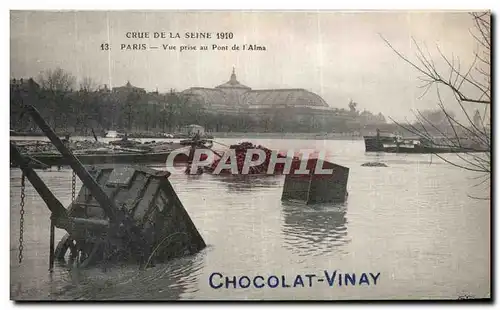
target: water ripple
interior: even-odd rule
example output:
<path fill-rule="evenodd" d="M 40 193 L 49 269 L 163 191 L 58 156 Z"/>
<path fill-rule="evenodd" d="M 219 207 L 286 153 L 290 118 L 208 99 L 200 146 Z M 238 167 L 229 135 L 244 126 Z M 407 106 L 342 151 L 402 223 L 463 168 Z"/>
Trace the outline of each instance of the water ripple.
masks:
<path fill-rule="evenodd" d="M 10 169 L 10 260 L 11 298 L 16 300 L 65 299 L 97 300 L 211 299 L 253 298 L 296 299 L 368 298 L 420 298 L 432 296 L 449 298 L 466 291 L 477 296 L 488 296 L 490 267 L 489 231 L 490 210 L 489 201 L 470 200 L 466 194 L 482 197 L 490 191 L 473 187 L 475 175 L 440 163 L 433 159 L 431 165 L 428 156 L 391 154 L 384 156 L 365 155 L 362 141 L 259 140 L 251 142 L 279 149 L 294 147 L 325 149 L 332 153 L 332 161 L 350 168 L 348 201 L 345 205 L 315 206 L 295 205 L 281 202 L 284 176 L 244 177 L 202 175 L 190 176 L 175 171 L 170 177 L 171 183 L 199 231 L 209 246 L 199 254 L 157 265 L 144 271 L 138 270 L 138 266 L 95 267 L 84 270 L 76 270 L 57 265 L 53 273 L 48 273 L 49 210 L 28 181 L 26 189 L 24 240 L 24 261 L 18 264 L 20 173 L 19 169 Z M 391 281 L 385 281 L 375 290 L 308 290 L 291 291 L 283 290 L 212 290 L 207 283 L 207 275 L 215 271 L 233 275 L 248 275 L 315 271 L 330 267 L 346 270 L 375 269 L 391 277 Z M 64 206 L 69 205 L 71 192 L 71 171 L 66 169 L 37 172 Z M 364 162 L 375 160 L 388 163 L 389 167 L 373 169 L 359 166 Z M 64 235 L 64 231 L 56 230 L 56 241 Z M 228 145 L 237 141 L 223 140 Z"/>

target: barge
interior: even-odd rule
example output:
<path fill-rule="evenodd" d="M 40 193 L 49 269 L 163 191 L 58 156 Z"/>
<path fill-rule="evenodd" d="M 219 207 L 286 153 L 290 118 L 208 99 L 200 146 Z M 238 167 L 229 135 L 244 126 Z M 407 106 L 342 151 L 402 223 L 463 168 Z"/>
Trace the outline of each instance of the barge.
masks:
<path fill-rule="evenodd" d="M 187 163 L 189 156 L 177 150 L 184 148 L 180 143 L 162 142 L 148 142 L 142 143 L 138 141 L 130 140 L 125 138 L 123 139 L 109 142 L 109 143 L 85 141 L 69 141 L 69 139 L 64 140 L 66 145 L 73 153 L 80 162 L 85 165 L 110 164 L 153 164 L 166 163 L 168 156 L 175 151 L 176 155 L 174 163 Z M 33 167 L 52 166 L 67 166 L 68 162 L 61 153 L 51 147 L 51 145 L 44 141 L 17 141 L 15 144 L 23 154 L 29 157 L 33 163 Z M 15 164 L 11 163 L 11 167 L 17 167 Z"/>
<path fill-rule="evenodd" d="M 490 152 L 489 148 L 472 143 L 464 138 L 460 140 L 461 147 L 455 146 L 460 143 L 449 143 L 449 141 L 437 141 L 442 139 L 437 139 L 434 141 L 420 137 L 408 137 L 404 138 L 401 136 L 393 134 L 381 134 L 379 130 L 377 130 L 377 135 L 363 136 L 365 145 L 365 152 L 405 153 L 420 154 L 454 153 Z"/>
<path fill-rule="evenodd" d="M 393 134 L 381 134 L 379 130 L 377 130 L 377 135 L 369 136 L 363 136 L 364 141 L 365 145 L 365 152 L 383 152 L 384 147 L 384 143 L 394 143 L 396 138 L 397 137 Z"/>
<path fill-rule="evenodd" d="M 172 151 L 167 151 L 163 152 L 159 152 L 143 154 L 133 153 L 119 153 L 97 154 L 80 154 L 74 156 L 84 165 L 113 164 L 150 164 L 165 163 Z M 30 155 L 31 158 L 39 162 L 48 166 L 66 166 L 70 164 L 61 154 L 38 154 L 36 155 Z M 181 153 L 176 155 L 174 163 L 187 163 L 188 157 L 187 155 Z M 14 164 L 11 164 L 11 167 L 18 167 Z"/>

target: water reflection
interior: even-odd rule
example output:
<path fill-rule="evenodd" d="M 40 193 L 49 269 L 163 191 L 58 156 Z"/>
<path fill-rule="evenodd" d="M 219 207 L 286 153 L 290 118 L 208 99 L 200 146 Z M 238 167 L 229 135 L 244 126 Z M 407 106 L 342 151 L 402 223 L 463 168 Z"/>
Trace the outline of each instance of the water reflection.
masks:
<path fill-rule="evenodd" d="M 141 271 L 136 265 L 113 266 L 105 270 L 101 267 L 94 267 L 83 270 L 63 268 L 57 268 L 49 284 L 51 288 L 50 299 L 95 300 L 175 300 L 183 298 L 198 291 L 197 284 L 199 280 L 201 271 L 205 263 L 206 250 L 191 256 L 172 260 Z"/>
<path fill-rule="evenodd" d="M 302 256 L 307 256 L 311 255 L 316 256 L 337 251 L 343 252 L 343 245 L 349 242 L 348 238 L 346 212 L 347 208 L 347 204 L 332 204 L 310 205 L 297 204 L 289 202 L 282 202 L 284 222 L 282 226 L 285 247 L 293 253 Z"/>
<path fill-rule="evenodd" d="M 381 162 L 388 164 L 399 164 L 408 166 L 415 164 L 422 164 L 446 166 L 448 164 L 435 155 L 431 154 L 405 154 L 391 153 L 376 152 L 372 153 L 365 153 L 364 158 L 366 161 Z M 440 157 L 447 157 L 454 154 L 444 154 Z"/>
<path fill-rule="evenodd" d="M 96 266 L 81 270 L 75 269 L 63 264 L 56 264 L 53 272 L 49 274 L 48 269 L 49 230 L 45 225 L 45 219 L 49 219 L 49 212 L 44 203 L 28 181 L 26 191 L 27 202 L 25 208 L 24 260 L 22 264 L 17 263 L 19 228 L 11 230 L 11 298 L 18 300 L 42 299 L 71 300 L 77 299 L 84 300 L 115 300 L 120 299 L 137 300 L 160 299 L 168 300 L 186 298 L 197 291 L 202 269 L 205 264 L 206 249 L 192 256 L 172 260 L 141 271 L 137 265 L 110 266 L 106 269 L 100 266 Z M 71 173 L 67 168 L 60 171 L 41 171 L 39 175 L 65 206 L 70 200 L 70 187 Z M 11 227 L 19 227 L 19 197 L 20 171 L 11 169 Z M 56 244 L 66 232 L 61 230 L 56 230 Z M 77 177 L 77 188 L 81 185 Z"/>
<path fill-rule="evenodd" d="M 490 297 L 489 265 L 489 242 L 483 242 L 489 233 L 490 210 L 488 201 L 469 199 L 464 190 L 475 184 L 474 174 L 446 165 L 433 165 L 438 162 L 433 156 L 431 166 L 427 155 L 404 156 L 400 154 L 385 154 L 377 159 L 388 164 L 389 168 L 378 169 L 358 168 L 362 163 L 376 160 L 376 156 L 365 156 L 361 140 L 358 153 L 353 153 L 344 141 L 320 141 L 321 146 L 335 151 L 335 161 L 352 169 L 349 181 L 351 194 L 348 201 L 349 214 L 346 206 L 313 206 L 293 205 L 281 202 L 283 176 L 252 179 L 204 174 L 188 178 L 183 172 L 171 175 L 172 184 L 206 242 L 213 245 L 195 256 L 171 261 L 141 272 L 136 266 L 114 266 L 104 273 L 99 267 L 72 274 L 66 269 L 56 268 L 51 279 L 48 270 L 49 230 L 48 226 L 49 210 L 28 181 L 26 188 L 24 239 L 24 260 L 18 264 L 19 229 L 20 169 L 11 169 L 10 242 L 11 246 L 10 287 L 11 298 L 20 300 L 35 299 L 203 299 L 330 299 L 375 298 L 390 299 L 400 295 L 415 298 L 452 298 L 459 292 L 465 291 L 480 297 Z M 369 290 L 279 289 L 214 290 L 208 286 L 207 279 L 210 273 L 222 269 L 226 275 L 253 275 L 266 272 L 291 274 L 317 268 L 326 268 L 329 262 L 335 262 L 335 268 L 354 271 L 358 262 L 340 257 L 347 251 L 369 255 L 372 264 L 386 274 L 396 270 L 395 279 Z M 65 206 L 69 204 L 71 197 L 71 171 L 36 171 Z M 398 237 L 386 246 L 372 246 L 373 240 L 386 240 L 388 235 Z M 416 265 L 417 252 L 408 250 L 409 246 L 414 248 L 420 246 L 427 250 Z M 299 139 L 281 143 L 296 148 Z M 393 196 L 377 195 L 376 191 L 399 194 Z M 466 269 L 461 273 L 450 267 L 459 265 Z M 56 230 L 57 242 L 65 234 L 60 230 Z M 409 169 L 401 173 L 394 173 L 392 168 Z M 379 227 L 390 227 L 389 234 Z"/>

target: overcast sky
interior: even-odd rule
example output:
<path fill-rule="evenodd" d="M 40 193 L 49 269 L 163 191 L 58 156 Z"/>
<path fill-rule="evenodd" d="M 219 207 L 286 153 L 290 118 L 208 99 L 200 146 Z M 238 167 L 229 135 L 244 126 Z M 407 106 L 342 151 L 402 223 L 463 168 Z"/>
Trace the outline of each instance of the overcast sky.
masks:
<path fill-rule="evenodd" d="M 436 43 L 447 56 L 459 56 L 464 68 L 471 63 L 476 44 L 469 32 L 473 26 L 472 18 L 465 12 L 365 12 L 361 13 L 323 12 L 172 12 L 163 11 L 133 12 L 13 12 L 11 14 L 11 78 L 36 77 L 41 71 L 60 67 L 72 73 L 79 81 L 84 77 L 90 77 L 98 84 L 120 86 L 129 81 L 134 85 L 151 90 L 167 91 L 171 88 L 182 90 L 193 86 L 212 87 L 228 81 L 233 65 L 240 82 L 254 89 L 275 88 L 303 88 L 320 94 L 331 107 L 347 107 L 350 98 L 359 103 L 359 108 L 401 119 L 411 115 L 411 109 L 436 108 L 435 94 L 431 93 L 421 99 L 417 99 L 422 92 L 419 88 L 418 74 L 392 52 L 378 35 L 383 35 L 394 47 L 403 53 L 412 55 L 416 52 L 411 37 L 426 45 L 436 62 L 442 62 L 436 48 Z M 165 51 L 161 49 L 142 51 L 121 51 L 119 45 L 136 43 L 157 46 L 164 44 L 182 45 L 219 44 L 255 44 L 267 47 L 265 51 Z M 179 32 L 183 39 L 126 39 L 126 32 Z M 193 40 L 183 38 L 185 32 L 222 32 L 234 33 L 233 40 Z M 111 44 L 111 51 L 100 51 L 100 45 L 107 42 Z"/>

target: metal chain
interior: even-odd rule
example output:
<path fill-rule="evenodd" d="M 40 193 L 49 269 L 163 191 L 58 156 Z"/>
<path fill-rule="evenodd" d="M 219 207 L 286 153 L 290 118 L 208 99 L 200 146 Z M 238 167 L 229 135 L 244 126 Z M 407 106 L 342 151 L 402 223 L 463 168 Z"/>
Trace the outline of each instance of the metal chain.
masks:
<path fill-rule="evenodd" d="M 72 187 L 71 200 L 72 198 L 71 202 L 74 202 L 75 198 L 76 179 L 76 175 L 74 171 L 72 173 Z"/>
<path fill-rule="evenodd" d="M 25 175 L 23 171 L 21 181 L 21 191 L 20 212 L 20 226 L 19 247 L 19 263 L 21 263 L 23 258 L 23 243 L 24 223 L 24 213 L 25 213 L 24 209 L 25 201 Z"/>

